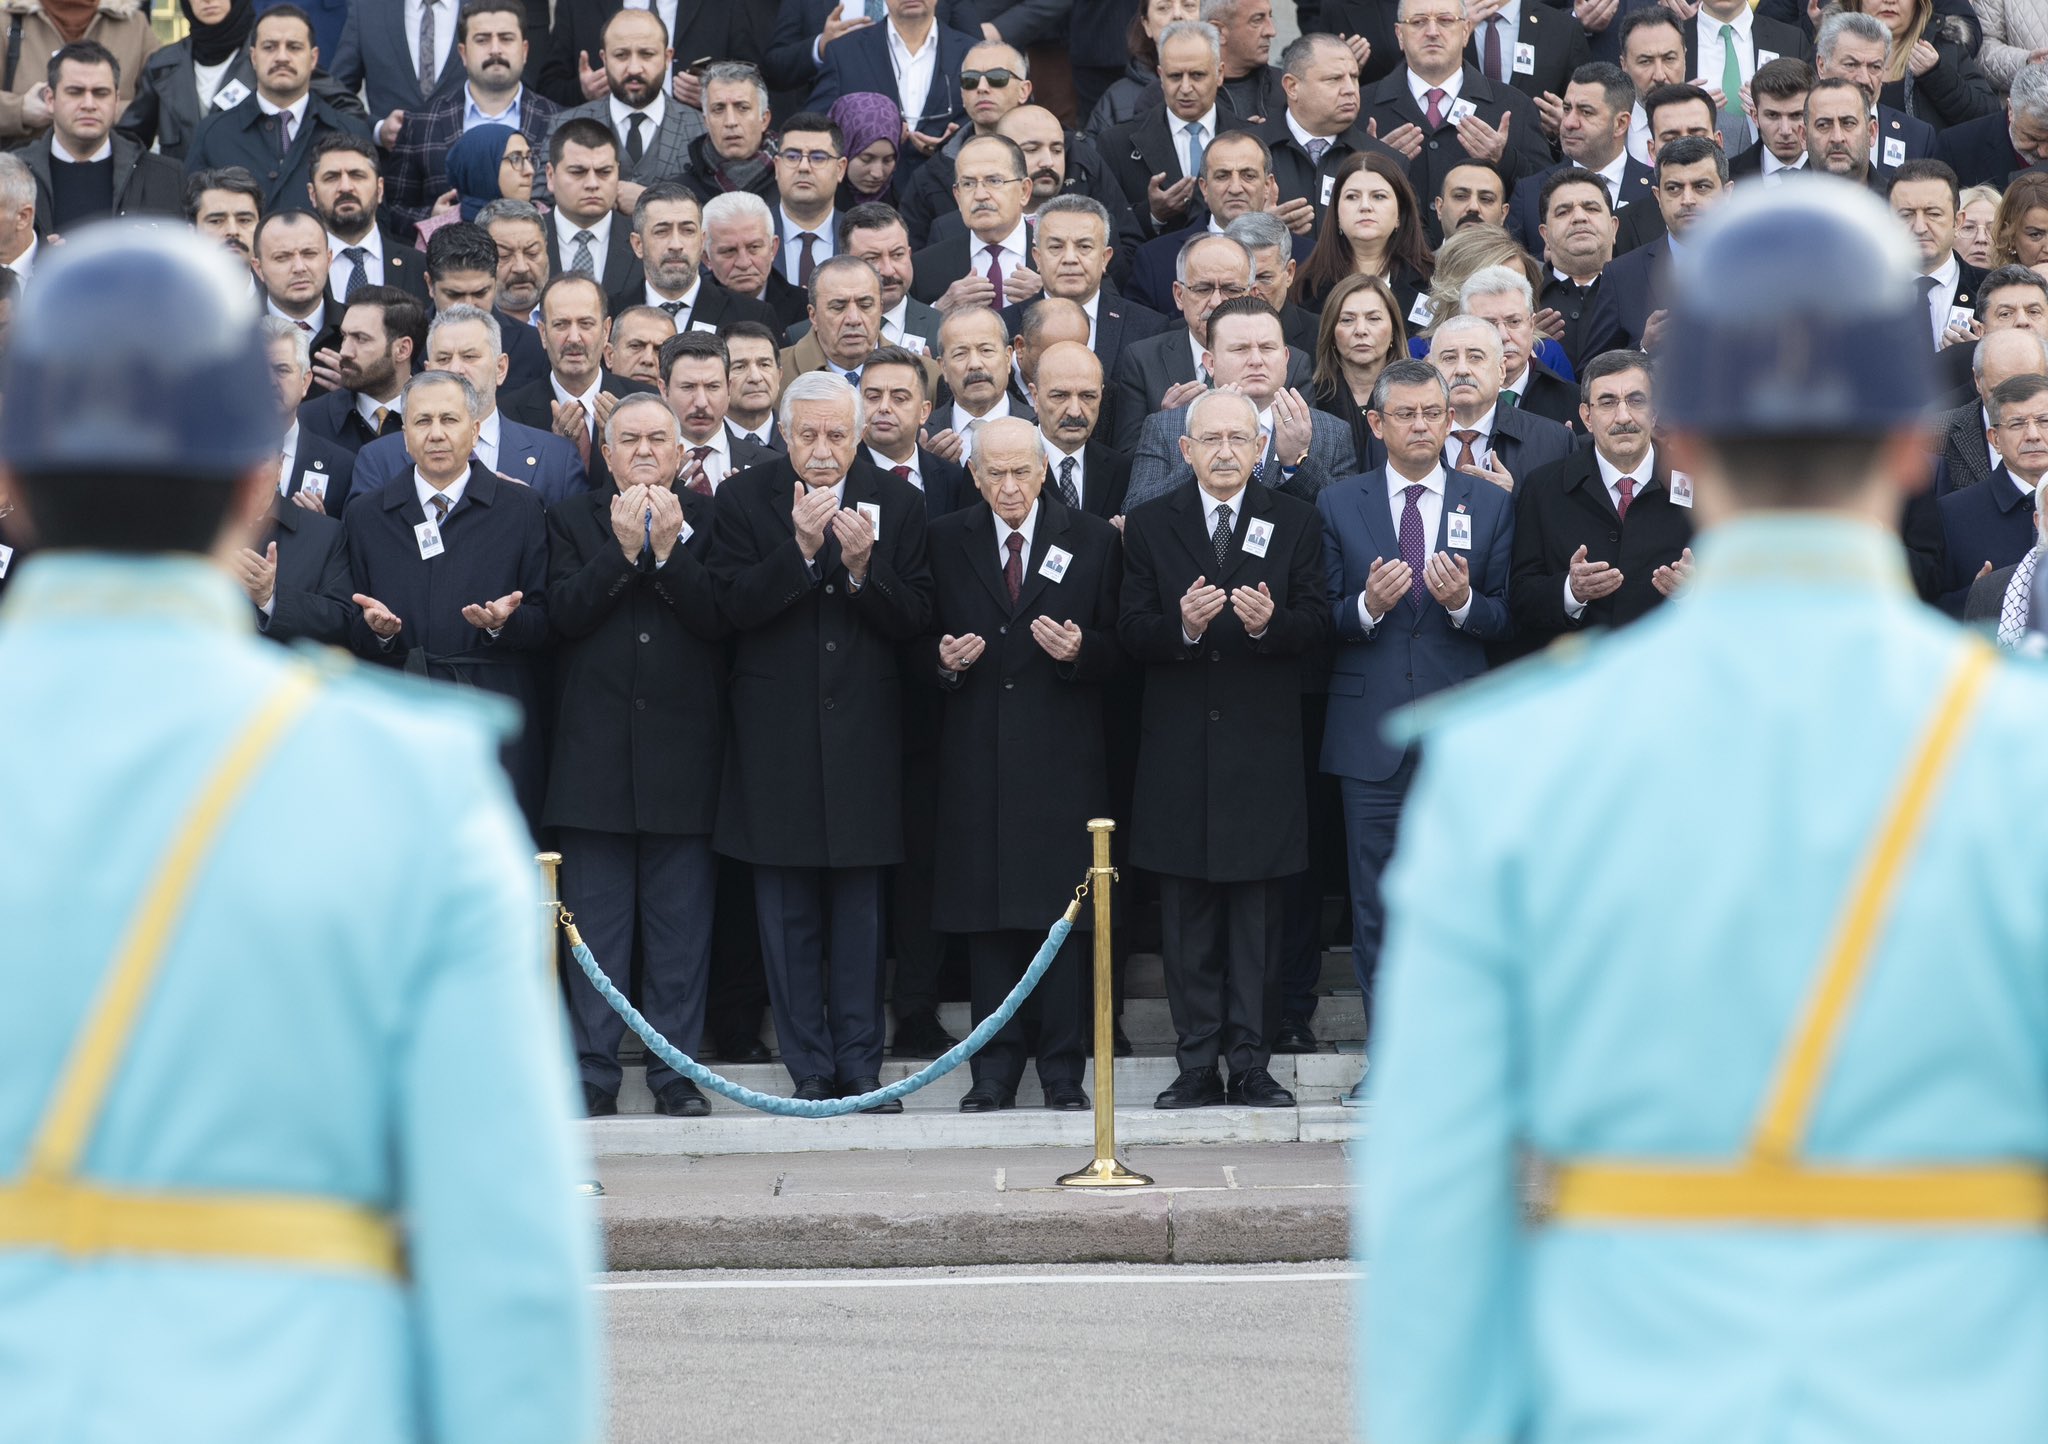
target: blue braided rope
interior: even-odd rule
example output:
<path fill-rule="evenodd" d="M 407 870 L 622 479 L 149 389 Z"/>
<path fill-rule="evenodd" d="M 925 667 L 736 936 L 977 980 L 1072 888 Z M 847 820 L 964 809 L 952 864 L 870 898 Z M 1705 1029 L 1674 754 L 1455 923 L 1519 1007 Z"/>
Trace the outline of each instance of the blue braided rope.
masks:
<path fill-rule="evenodd" d="M 1055 924 L 1021 978 L 997 1010 L 947 1053 L 908 1077 L 857 1097 L 823 1100 L 803 1100 L 760 1093 L 718 1075 L 680 1051 L 647 1022 L 604 973 L 571 921 L 565 927 L 573 956 L 593 986 L 649 1049 L 676 1073 L 739 1104 L 776 1115 L 815 1118 L 842 1116 L 905 1096 L 942 1077 L 975 1054 L 1007 1024 L 1044 975 L 1072 930 L 1079 908 L 1079 898 Z"/>

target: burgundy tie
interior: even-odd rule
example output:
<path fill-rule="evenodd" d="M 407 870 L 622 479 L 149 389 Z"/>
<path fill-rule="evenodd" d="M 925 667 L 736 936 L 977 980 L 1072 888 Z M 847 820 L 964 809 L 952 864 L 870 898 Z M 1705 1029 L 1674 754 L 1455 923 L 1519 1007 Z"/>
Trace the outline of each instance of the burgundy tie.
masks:
<path fill-rule="evenodd" d="M 1625 521 L 1627 513 L 1630 508 L 1637 484 L 1633 477 L 1624 476 L 1617 481 L 1617 488 L 1619 499 L 1617 510 L 1619 519 Z"/>
<path fill-rule="evenodd" d="M 689 449 L 689 457 L 697 463 L 697 468 L 688 485 L 690 491 L 708 497 L 713 495 L 713 488 L 704 469 L 707 458 L 714 449 L 709 446 L 695 446 Z"/>
<path fill-rule="evenodd" d="M 1012 608 L 1017 606 L 1021 593 L 1024 540 L 1020 532 L 1012 531 L 1006 540 L 1007 560 L 1004 570 L 1004 580 Z"/>
<path fill-rule="evenodd" d="M 1002 304 L 1004 295 L 1003 286 L 1003 275 L 1000 264 L 1000 247 L 990 244 L 985 249 L 989 262 L 986 274 L 996 292 L 996 303 L 999 308 Z"/>
<path fill-rule="evenodd" d="M 1405 488 L 1406 503 L 1399 524 L 1399 538 L 1402 560 L 1412 569 L 1411 594 L 1418 603 L 1424 602 L 1428 596 L 1424 577 L 1425 557 L 1424 528 L 1418 505 L 1420 495 L 1427 489 L 1421 484 L 1411 484 Z"/>
<path fill-rule="evenodd" d="M 1428 102 L 1427 111 L 1428 124 L 1432 130 L 1440 129 L 1444 121 L 1441 106 L 1445 93 L 1441 88 L 1430 88 L 1425 93 Z"/>
<path fill-rule="evenodd" d="M 911 479 L 911 468 L 906 464 L 892 467 L 894 475 L 901 480 L 912 485 L 916 485 Z"/>
<path fill-rule="evenodd" d="M 1501 63 L 1500 18 L 1497 16 L 1484 22 L 1486 32 L 1483 50 L 1483 66 L 1486 76 L 1495 83 L 1504 83 L 1505 79 Z"/>

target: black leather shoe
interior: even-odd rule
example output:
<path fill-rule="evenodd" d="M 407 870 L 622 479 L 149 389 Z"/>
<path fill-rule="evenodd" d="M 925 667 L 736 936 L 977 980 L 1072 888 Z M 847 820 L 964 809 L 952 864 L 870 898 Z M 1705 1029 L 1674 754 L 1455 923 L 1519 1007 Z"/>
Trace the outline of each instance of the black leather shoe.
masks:
<path fill-rule="evenodd" d="M 582 1085 L 583 1096 L 586 1110 L 585 1116 L 591 1118 L 614 1116 L 618 1113 L 615 1093 L 608 1093 L 587 1082 Z"/>
<path fill-rule="evenodd" d="M 882 1086 L 878 1077 L 868 1076 L 851 1080 L 842 1090 L 840 1097 L 855 1097 L 878 1090 Z M 859 1110 L 865 1114 L 899 1114 L 903 1112 L 902 1100 L 898 1098 Z"/>
<path fill-rule="evenodd" d="M 1044 1084 L 1045 1105 L 1048 1109 L 1060 1111 L 1085 1111 L 1092 1106 L 1089 1097 L 1078 1082 L 1068 1080 Z"/>
<path fill-rule="evenodd" d="M 1184 1109 L 1222 1104 L 1226 1098 L 1223 1083 L 1215 1068 L 1188 1069 L 1181 1072 L 1172 1086 L 1157 1096 L 1154 1107 L 1161 1109 Z"/>
<path fill-rule="evenodd" d="M 708 1101 L 693 1081 L 678 1077 L 665 1085 L 656 1097 L 657 1112 L 674 1117 L 706 1117 L 709 1111 Z"/>
<path fill-rule="evenodd" d="M 1247 1107 L 1291 1107 L 1296 1105 L 1295 1095 L 1277 1083 L 1266 1068 L 1253 1067 L 1246 1070 L 1232 1079 L 1228 1090 L 1230 1101 Z"/>
<path fill-rule="evenodd" d="M 1123 1029 L 1120 1018 L 1115 1018 L 1113 1022 L 1113 1056 L 1118 1057 L 1128 1057 L 1133 1055 L 1134 1049 Z"/>
<path fill-rule="evenodd" d="M 796 1100 L 807 1101 L 828 1101 L 840 1096 L 832 1079 L 819 1076 L 811 1076 L 803 1079 L 799 1082 L 793 1096 Z"/>
<path fill-rule="evenodd" d="M 1272 1051 L 1276 1053 L 1291 1054 L 1313 1053 L 1319 1051 L 1319 1044 L 1306 1018 L 1296 1014 L 1284 1015 L 1277 1031 Z"/>
<path fill-rule="evenodd" d="M 934 1059 L 951 1050 L 959 1041 L 946 1032 L 931 1012 L 918 1012 L 899 1019 L 891 1051 L 895 1056 Z"/>
<path fill-rule="evenodd" d="M 719 1061 L 736 1064 L 757 1064 L 771 1061 L 771 1054 L 758 1037 L 745 1036 L 718 1040 L 716 1054 Z"/>
<path fill-rule="evenodd" d="M 964 1113 L 981 1113 L 1011 1109 L 1016 1105 L 1014 1091 L 1006 1091 L 992 1081 L 974 1084 L 961 1099 L 959 1110 Z"/>

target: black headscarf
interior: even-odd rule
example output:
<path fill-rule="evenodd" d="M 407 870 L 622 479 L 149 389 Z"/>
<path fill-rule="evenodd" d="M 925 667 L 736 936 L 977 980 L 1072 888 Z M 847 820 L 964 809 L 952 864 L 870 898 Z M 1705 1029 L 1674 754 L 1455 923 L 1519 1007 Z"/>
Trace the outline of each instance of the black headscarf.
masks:
<path fill-rule="evenodd" d="M 202 66 L 211 66 L 230 60 L 247 42 L 253 27 L 254 15 L 254 0 L 232 0 L 228 15 L 217 25 L 204 25 L 197 19 L 190 0 L 178 0 L 190 28 L 190 42 L 195 63 Z"/>

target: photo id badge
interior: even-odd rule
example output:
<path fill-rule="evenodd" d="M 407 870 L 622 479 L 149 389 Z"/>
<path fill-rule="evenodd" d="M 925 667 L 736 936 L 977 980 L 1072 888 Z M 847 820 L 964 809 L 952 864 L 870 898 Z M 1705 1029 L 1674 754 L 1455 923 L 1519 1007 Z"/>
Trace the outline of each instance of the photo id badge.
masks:
<path fill-rule="evenodd" d="M 1333 193 L 1335 179 L 1334 174 L 1325 174 L 1322 179 L 1319 205 L 1327 207 Z"/>
<path fill-rule="evenodd" d="M 212 109 L 225 111 L 232 109 L 248 98 L 251 92 L 248 86 L 240 80 L 230 80 L 217 91 L 212 104 Z"/>
<path fill-rule="evenodd" d="M 1446 519 L 1447 535 L 1447 544 L 1449 549 L 1468 551 L 1472 549 L 1472 518 L 1469 513 L 1461 511 L 1451 513 Z"/>
<path fill-rule="evenodd" d="M 1433 313 L 1427 292 L 1418 296 L 1407 317 L 1409 324 L 1420 326 L 1428 326 Z"/>
<path fill-rule="evenodd" d="M 1670 495 L 1674 504 L 1689 509 L 1693 507 L 1693 487 L 1690 477 L 1682 472 L 1674 471 L 1670 473 L 1669 487 Z"/>
<path fill-rule="evenodd" d="M 1890 169 L 1902 165 L 1906 158 L 1904 140 L 1900 137 L 1890 136 L 1885 138 L 1883 145 L 1883 164 Z"/>
<path fill-rule="evenodd" d="M 871 526 L 875 542 L 879 543 L 881 539 L 881 509 L 878 503 L 870 502 L 859 502 L 856 509 L 859 515 Z"/>
<path fill-rule="evenodd" d="M 316 461 L 312 463 L 301 479 L 301 490 L 324 502 L 326 497 L 330 478 L 321 468 L 321 463 Z"/>
<path fill-rule="evenodd" d="M 1039 569 L 1039 574 L 1056 583 L 1061 581 L 1072 560 L 1071 553 L 1057 547 L 1050 547 Z"/>
<path fill-rule="evenodd" d="M 1532 43 L 1518 42 L 1514 48 L 1513 69 L 1514 73 L 1522 75 L 1533 75 L 1535 71 L 1535 49 Z"/>
<path fill-rule="evenodd" d="M 718 329 L 715 324 L 701 321 L 691 321 L 690 331 L 717 334 Z"/>
<path fill-rule="evenodd" d="M 1959 327 L 1968 330 L 1976 320 L 1976 313 L 1971 307 L 1964 305 L 1951 305 L 1948 310 L 1945 328 Z"/>
<path fill-rule="evenodd" d="M 442 537 L 437 526 L 431 521 L 425 521 L 415 526 L 414 530 L 421 560 L 427 560 L 441 555 L 445 549 Z"/>
<path fill-rule="evenodd" d="M 1244 551 L 1253 556 L 1262 558 L 1267 555 L 1273 533 L 1273 524 L 1268 521 L 1253 518 L 1248 523 L 1243 545 Z"/>
<path fill-rule="evenodd" d="M 1468 118 L 1475 116 L 1477 112 L 1477 106 L 1465 98 L 1461 97 L 1452 104 L 1448 116 L 1448 122 L 1454 128 Z"/>

